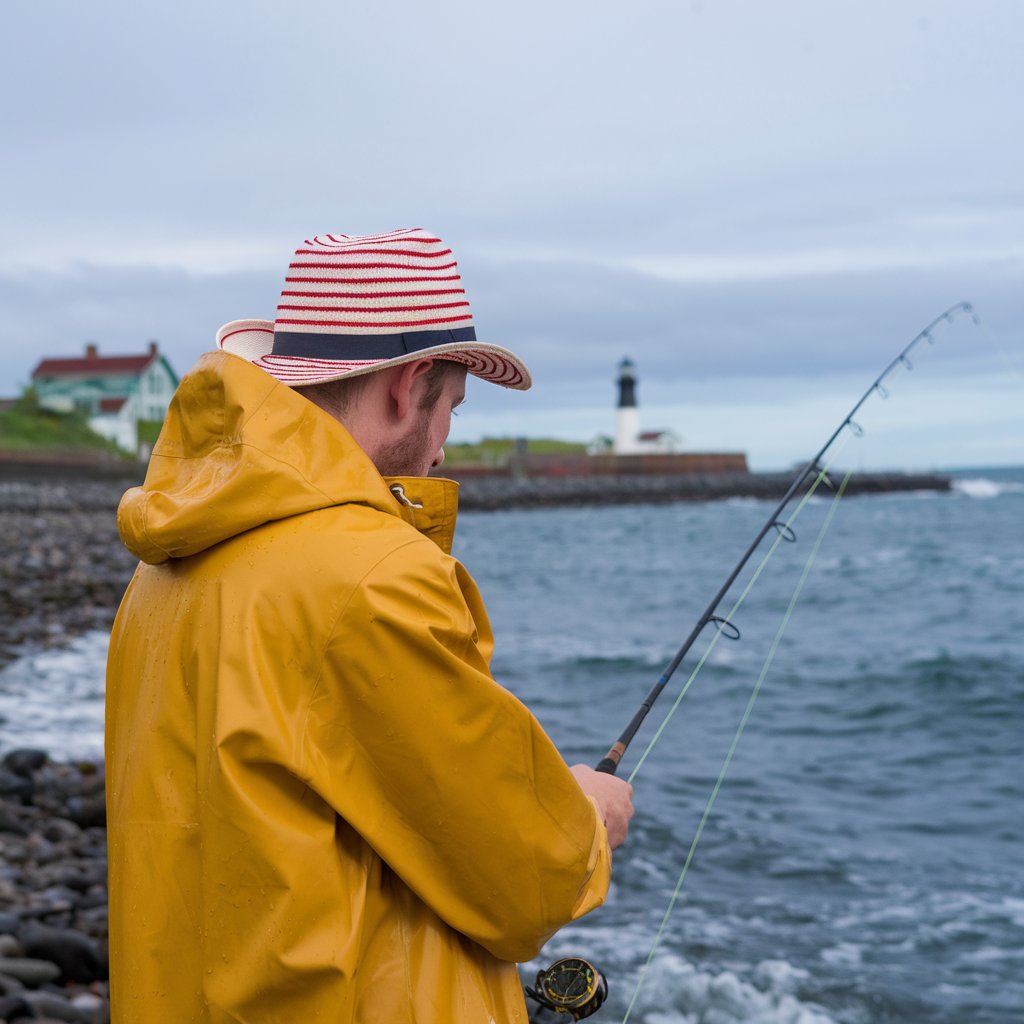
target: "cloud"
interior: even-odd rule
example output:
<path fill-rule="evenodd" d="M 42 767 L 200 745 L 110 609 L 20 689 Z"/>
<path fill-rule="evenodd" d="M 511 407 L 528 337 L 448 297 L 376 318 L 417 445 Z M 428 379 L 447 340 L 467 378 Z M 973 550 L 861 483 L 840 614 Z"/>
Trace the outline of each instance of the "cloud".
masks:
<path fill-rule="evenodd" d="M 200 353 L 213 347 L 215 329 L 228 320 L 249 316 L 272 316 L 276 303 L 277 276 L 251 272 L 204 274 L 154 267 L 102 267 L 83 264 L 61 272 L 0 273 L 0 306 L 4 311 L 0 392 L 9 395 L 28 382 L 33 368 L 43 357 L 79 354 L 88 340 L 98 343 L 101 354 L 143 353 L 149 340 L 156 340 L 179 375 L 189 367 Z"/>
<path fill-rule="evenodd" d="M 287 255 L 309 233 L 426 225 L 450 241 L 458 253 L 482 336 L 520 350 L 535 371 L 537 386 L 529 395 L 473 394 L 459 429 L 507 424 L 574 434 L 602 428 L 621 356 L 637 360 L 643 408 L 678 416 L 682 434 L 695 434 L 686 409 L 698 404 L 724 436 L 762 429 L 767 415 L 743 419 L 743 408 L 775 396 L 813 417 L 801 393 L 842 395 L 872 377 L 933 315 L 962 298 L 975 302 L 985 323 L 982 333 L 951 332 L 929 355 L 946 379 L 996 380 L 1000 352 L 1018 359 L 1024 306 L 1024 135 L 1015 129 L 1024 74 L 1017 48 L 1024 12 L 1013 0 L 982 0 L 981 7 L 925 2 L 816 5 L 804 2 L 687 4 L 642 0 L 629 7 L 532 0 L 498 9 L 460 0 L 373 6 L 311 0 L 300 11 L 267 2 L 182 3 L 154 11 L 120 0 L 85 7 L 39 3 L 12 8 L 0 85 L 8 157 L 0 168 L 0 188 L 9 201 L 0 228 L 0 394 L 25 382 L 38 357 L 77 351 L 90 339 L 106 351 L 139 351 L 155 337 L 180 373 L 209 345 L 217 325 L 239 316 L 272 316 Z"/>
<path fill-rule="evenodd" d="M 974 301 L 1000 333 L 1012 340 L 1022 264 L 944 267 L 937 271 L 884 269 L 705 282 L 679 281 L 630 269 L 556 262 L 509 263 L 493 261 L 472 271 L 480 324 L 487 324 L 495 339 L 513 339 L 528 360 L 544 366 L 557 378 L 590 374 L 592 366 L 609 367 L 627 354 L 636 360 L 644 376 L 661 381 L 738 376 L 822 375 L 851 369 L 867 373 L 880 368 L 933 317 L 964 298 Z M 970 349 L 950 358 L 988 361 L 990 355 Z"/>
<path fill-rule="evenodd" d="M 973 300 L 994 331 L 1014 348 L 1021 264 L 1014 263 L 908 271 L 884 270 L 702 281 L 683 280 L 599 263 L 481 258 L 462 265 L 481 337 L 517 349 L 543 380 L 601 388 L 623 355 L 633 357 L 655 394 L 683 380 L 743 377 L 817 376 L 854 370 L 867 374 L 880 367 L 934 315 L 965 296 Z M 242 270 L 214 274 L 168 267 L 79 265 L 65 271 L 0 272 L 0 300 L 6 312 L 4 389 L 27 377 L 36 358 L 76 349 L 87 340 L 99 341 L 105 350 L 138 349 L 148 338 L 157 338 L 181 370 L 209 345 L 216 327 L 228 320 L 250 315 L 273 317 L 283 270 Z M 986 367 L 996 355 L 953 346 L 942 358 L 958 370 L 964 360 Z"/>

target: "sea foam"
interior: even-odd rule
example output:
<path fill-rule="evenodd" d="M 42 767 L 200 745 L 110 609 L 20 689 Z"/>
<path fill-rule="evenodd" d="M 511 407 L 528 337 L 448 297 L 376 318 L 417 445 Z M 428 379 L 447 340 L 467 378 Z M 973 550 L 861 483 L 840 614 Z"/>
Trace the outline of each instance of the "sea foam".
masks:
<path fill-rule="evenodd" d="M 1019 489 L 1019 485 L 1015 486 L 1007 483 L 999 482 L 986 478 L 965 478 L 952 481 L 952 489 L 957 492 L 973 498 L 984 499 L 989 499 L 997 497 L 1007 492 Z"/>

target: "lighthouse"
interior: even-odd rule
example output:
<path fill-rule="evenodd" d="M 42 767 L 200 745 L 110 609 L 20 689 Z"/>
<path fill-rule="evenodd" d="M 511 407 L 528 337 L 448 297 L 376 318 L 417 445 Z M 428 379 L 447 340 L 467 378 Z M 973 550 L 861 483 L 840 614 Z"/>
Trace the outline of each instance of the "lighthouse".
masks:
<path fill-rule="evenodd" d="M 638 451 L 639 423 L 636 396 L 636 378 L 632 361 L 625 357 L 619 364 L 617 418 L 616 432 L 613 450 L 615 454 L 631 454 Z"/>
<path fill-rule="evenodd" d="M 670 454 L 677 451 L 682 439 L 671 430 L 650 430 L 642 433 L 639 428 L 639 417 L 636 393 L 637 381 L 634 363 L 627 356 L 619 363 L 617 417 L 615 438 L 612 449 L 614 455 L 660 454 Z"/>

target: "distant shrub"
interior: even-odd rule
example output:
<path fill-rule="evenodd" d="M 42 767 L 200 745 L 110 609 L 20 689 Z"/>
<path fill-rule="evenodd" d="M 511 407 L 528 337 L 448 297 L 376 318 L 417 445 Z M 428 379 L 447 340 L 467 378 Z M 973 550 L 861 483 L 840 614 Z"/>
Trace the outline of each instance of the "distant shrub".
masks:
<path fill-rule="evenodd" d="M 28 387 L 8 408 L 0 412 L 0 448 L 27 450 L 36 449 L 59 450 L 74 450 L 89 449 L 121 454 L 116 445 L 89 429 L 86 415 L 81 411 L 58 412 L 42 407 L 35 387 Z"/>
<path fill-rule="evenodd" d="M 585 443 L 547 438 L 520 439 L 506 437 L 502 438 L 485 438 L 478 442 L 449 443 L 445 445 L 446 461 L 453 465 L 478 465 L 496 467 L 506 464 L 513 454 L 584 454 L 587 447 Z"/>

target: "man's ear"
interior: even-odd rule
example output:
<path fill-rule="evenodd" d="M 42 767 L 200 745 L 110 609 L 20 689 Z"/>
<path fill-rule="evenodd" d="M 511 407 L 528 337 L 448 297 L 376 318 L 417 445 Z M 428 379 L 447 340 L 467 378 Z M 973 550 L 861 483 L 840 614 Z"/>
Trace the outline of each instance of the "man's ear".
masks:
<path fill-rule="evenodd" d="M 393 410 L 398 420 L 404 420 L 409 414 L 419 409 L 419 398 L 422 387 L 422 379 L 435 362 L 431 359 L 420 359 L 398 367 L 390 383 L 389 392 L 393 402 Z"/>

